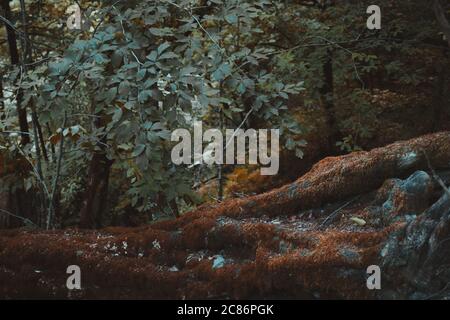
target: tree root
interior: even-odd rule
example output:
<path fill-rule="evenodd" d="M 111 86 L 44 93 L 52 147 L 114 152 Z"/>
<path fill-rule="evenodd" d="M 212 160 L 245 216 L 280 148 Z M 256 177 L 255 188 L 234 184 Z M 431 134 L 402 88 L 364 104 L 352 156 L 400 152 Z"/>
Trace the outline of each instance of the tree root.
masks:
<path fill-rule="evenodd" d="M 44 232 L 24 230 L 0 231 L 0 298 L 147 298 L 151 299 L 218 298 L 444 298 L 449 296 L 450 273 L 448 269 L 450 241 L 450 199 L 433 177 L 425 171 L 429 168 L 424 153 L 428 156 L 430 164 L 437 172 L 450 167 L 450 132 L 430 135 L 372 150 L 322 160 L 308 173 L 291 184 L 264 194 L 242 199 L 234 199 L 215 206 L 205 206 L 172 221 L 160 222 L 141 228 L 107 228 L 99 231 L 65 230 Z M 77 265 L 81 267 L 82 290 L 70 291 L 66 288 L 66 270 L 69 265 Z M 381 269 L 381 290 L 368 290 L 366 268 L 377 264 Z"/>

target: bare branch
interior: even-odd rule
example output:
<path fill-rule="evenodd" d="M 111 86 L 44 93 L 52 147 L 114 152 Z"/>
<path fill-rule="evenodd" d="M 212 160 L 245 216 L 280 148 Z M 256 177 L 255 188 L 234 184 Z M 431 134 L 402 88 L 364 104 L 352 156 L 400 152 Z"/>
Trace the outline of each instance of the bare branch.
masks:
<path fill-rule="evenodd" d="M 19 216 L 8 211 L 3 209 L 0 209 L 0 213 L 2 213 L 19 219 L 23 221 L 27 224 L 33 225 L 34 226 L 38 228 L 39 228 L 36 224 L 31 221 L 30 219 Z"/>

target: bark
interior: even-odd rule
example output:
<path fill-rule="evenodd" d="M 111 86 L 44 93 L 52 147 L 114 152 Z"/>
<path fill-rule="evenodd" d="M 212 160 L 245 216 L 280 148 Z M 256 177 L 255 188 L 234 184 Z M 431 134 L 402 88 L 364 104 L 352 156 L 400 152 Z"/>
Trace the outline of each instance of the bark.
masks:
<path fill-rule="evenodd" d="M 40 124 L 37 114 L 36 115 L 36 122 L 38 134 L 39 141 L 40 145 L 45 161 L 48 162 L 48 154 L 45 143 L 43 134 L 42 127 Z"/>
<path fill-rule="evenodd" d="M 86 190 L 83 198 L 82 207 L 80 213 L 80 227 L 85 228 L 91 228 L 100 227 L 102 215 L 107 199 L 110 169 L 113 162 L 107 158 L 106 154 L 105 145 L 106 139 L 102 138 L 100 142 L 97 144 L 100 150 L 93 154 L 89 167 Z M 97 128 L 102 127 L 104 121 L 100 114 L 93 122 L 93 126 Z M 95 107 L 91 104 L 91 112 L 94 113 Z"/>
<path fill-rule="evenodd" d="M 80 226 L 83 228 L 94 228 L 100 225 L 102 213 L 107 197 L 109 175 L 109 171 L 112 164 L 112 161 L 108 159 L 104 153 L 95 153 L 91 159 L 88 175 L 88 179 L 82 207 L 80 214 Z"/>
<path fill-rule="evenodd" d="M 336 122 L 335 109 L 333 100 L 334 96 L 334 86 L 333 67 L 333 63 L 332 52 L 329 50 L 327 50 L 327 55 L 326 60 L 323 66 L 323 71 L 324 83 L 321 89 L 322 98 L 325 109 L 326 110 L 327 124 L 329 131 L 329 150 L 335 150 L 335 143 L 338 139 L 337 138 L 337 133 Z"/>

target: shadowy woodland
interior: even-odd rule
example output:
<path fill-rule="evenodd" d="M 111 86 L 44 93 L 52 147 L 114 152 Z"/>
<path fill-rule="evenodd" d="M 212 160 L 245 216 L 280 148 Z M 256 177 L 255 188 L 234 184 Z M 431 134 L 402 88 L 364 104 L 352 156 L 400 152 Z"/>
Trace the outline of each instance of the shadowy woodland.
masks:
<path fill-rule="evenodd" d="M 147 298 L 151 299 L 266 298 L 307 298 L 445 299 L 450 297 L 450 189 L 450 4 L 444 0 L 376 1 L 381 10 L 381 29 L 367 29 L 369 1 L 174 0 L 142 1 L 0 0 L 0 298 Z M 192 132 L 194 121 L 202 121 L 204 129 L 280 129 L 280 168 L 277 175 L 260 175 L 260 165 L 175 165 L 171 159 L 171 132 L 182 127 Z M 68 292 L 66 267 L 77 264 L 82 269 L 83 289 Z M 381 266 L 382 290 L 368 290 L 366 268 L 371 265 Z"/>

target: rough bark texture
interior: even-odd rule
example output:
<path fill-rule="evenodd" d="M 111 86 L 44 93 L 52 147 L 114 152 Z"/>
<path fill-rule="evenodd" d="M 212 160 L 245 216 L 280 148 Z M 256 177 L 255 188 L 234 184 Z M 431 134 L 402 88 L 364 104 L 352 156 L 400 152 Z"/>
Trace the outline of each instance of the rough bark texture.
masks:
<path fill-rule="evenodd" d="M 205 206 L 171 221 L 158 222 L 141 228 L 108 228 L 97 231 L 69 230 L 46 232 L 27 230 L 0 231 L 0 297 L 121 298 L 395 298 L 445 298 L 450 296 L 449 281 L 450 198 L 428 171 L 432 166 L 446 184 L 449 180 L 450 132 L 442 132 L 364 152 L 324 159 L 294 183 L 261 195 L 228 201 L 216 206 Z M 74 263 L 82 269 L 82 290 L 70 293 L 66 288 L 66 268 Z M 380 265 L 382 274 L 382 290 L 368 290 L 366 268 L 371 265 Z"/>

